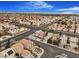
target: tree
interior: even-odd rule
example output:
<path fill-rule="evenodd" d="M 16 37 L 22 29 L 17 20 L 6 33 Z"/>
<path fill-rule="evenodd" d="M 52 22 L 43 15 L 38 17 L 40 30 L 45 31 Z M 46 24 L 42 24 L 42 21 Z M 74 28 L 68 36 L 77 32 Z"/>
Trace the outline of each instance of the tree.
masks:
<path fill-rule="evenodd" d="M 67 42 L 67 44 L 70 44 L 70 41 L 68 37 Z"/>
<path fill-rule="evenodd" d="M 47 42 L 48 43 L 52 44 L 52 41 L 50 37 Z"/>
<path fill-rule="evenodd" d="M 77 47 L 74 47 L 74 50 L 77 51 Z"/>
<path fill-rule="evenodd" d="M 52 42 L 54 46 L 55 45 L 59 46 L 59 44 L 61 39 L 58 40 L 55 40 Z"/>
<path fill-rule="evenodd" d="M 79 38 L 77 44 L 78 46 L 78 50 L 79 48 Z"/>
<path fill-rule="evenodd" d="M 46 32 L 46 37 L 48 33 L 49 32 Z"/>

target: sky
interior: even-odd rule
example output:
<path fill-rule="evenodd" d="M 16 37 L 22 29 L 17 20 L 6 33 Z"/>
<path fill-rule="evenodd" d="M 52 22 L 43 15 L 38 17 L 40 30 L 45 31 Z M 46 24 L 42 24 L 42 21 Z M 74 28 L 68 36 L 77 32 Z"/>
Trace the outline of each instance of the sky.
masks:
<path fill-rule="evenodd" d="M 0 1 L 0 12 L 44 12 L 57 13 L 79 13 L 79 1 Z"/>

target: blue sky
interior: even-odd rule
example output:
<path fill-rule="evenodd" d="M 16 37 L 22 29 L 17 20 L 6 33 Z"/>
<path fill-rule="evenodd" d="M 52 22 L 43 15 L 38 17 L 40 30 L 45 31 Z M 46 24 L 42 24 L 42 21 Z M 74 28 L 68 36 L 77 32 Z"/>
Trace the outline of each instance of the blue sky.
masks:
<path fill-rule="evenodd" d="M 59 13 L 79 13 L 79 1 L 0 1 L 0 12 L 3 12 L 1 11 L 6 12 L 46 12 Z"/>

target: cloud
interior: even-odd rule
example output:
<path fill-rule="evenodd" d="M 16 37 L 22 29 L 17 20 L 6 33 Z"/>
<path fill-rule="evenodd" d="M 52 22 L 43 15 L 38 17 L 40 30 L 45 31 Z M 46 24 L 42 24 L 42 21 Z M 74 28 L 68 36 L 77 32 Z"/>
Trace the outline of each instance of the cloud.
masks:
<path fill-rule="evenodd" d="M 35 2 L 30 2 L 29 5 L 30 3 L 33 7 L 38 8 L 49 8 L 49 9 L 53 8 L 53 6 L 48 4 L 48 3 L 41 1 L 37 1 Z"/>
<path fill-rule="evenodd" d="M 63 9 L 58 9 L 55 11 L 60 12 L 64 14 L 78 14 L 79 12 L 79 7 L 72 7 Z"/>
<path fill-rule="evenodd" d="M 67 12 L 61 12 L 61 14 L 74 14 L 76 12 L 69 12 L 65 11 Z"/>
<path fill-rule="evenodd" d="M 79 11 L 79 7 L 70 7 L 72 8 L 62 9 L 56 10 L 59 11 Z"/>
<path fill-rule="evenodd" d="M 35 10 L 40 9 L 51 9 L 55 6 L 53 6 L 43 1 L 29 1 L 31 2 L 27 2 L 25 3 L 20 5 L 19 8 L 22 9 L 31 9 Z"/>

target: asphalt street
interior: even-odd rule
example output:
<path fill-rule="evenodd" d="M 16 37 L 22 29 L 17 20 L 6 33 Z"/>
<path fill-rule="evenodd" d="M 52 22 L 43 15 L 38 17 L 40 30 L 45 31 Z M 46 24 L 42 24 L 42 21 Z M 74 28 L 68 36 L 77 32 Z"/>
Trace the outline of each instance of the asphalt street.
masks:
<path fill-rule="evenodd" d="M 69 59 L 70 58 L 79 58 L 79 54 L 74 53 L 66 50 L 61 49 L 51 45 L 40 42 L 33 40 L 31 41 L 34 41 L 36 44 L 37 45 L 43 48 L 44 49 L 44 53 L 41 58 L 53 58 L 57 55 L 59 55 L 63 53 L 67 55 Z"/>
<path fill-rule="evenodd" d="M 30 30 L 30 31 L 23 33 L 19 35 L 17 35 L 6 40 L 9 40 L 17 38 L 18 40 L 27 36 L 34 33 L 36 31 L 34 30 Z M 5 40 L 3 41 L 0 42 L 1 43 L 7 41 Z"/>

